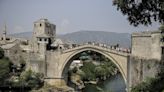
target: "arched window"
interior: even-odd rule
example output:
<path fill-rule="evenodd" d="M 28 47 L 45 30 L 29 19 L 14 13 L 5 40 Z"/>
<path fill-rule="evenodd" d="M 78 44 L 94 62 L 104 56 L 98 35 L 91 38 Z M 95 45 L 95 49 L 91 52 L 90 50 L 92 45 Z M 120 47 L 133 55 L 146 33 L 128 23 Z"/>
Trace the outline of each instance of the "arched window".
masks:
<path fill-rule="evenodd" d="M 62 49 L 61 45 L 59 48 L 60 49 Z"/>

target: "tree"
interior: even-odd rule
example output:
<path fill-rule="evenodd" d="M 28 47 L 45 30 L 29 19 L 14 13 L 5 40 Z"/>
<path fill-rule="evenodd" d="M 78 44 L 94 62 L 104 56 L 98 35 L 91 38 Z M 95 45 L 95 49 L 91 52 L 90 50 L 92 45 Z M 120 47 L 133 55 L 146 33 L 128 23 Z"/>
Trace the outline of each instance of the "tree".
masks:
<path fill-rule="evenodd" d="M 97 78 L 100 78 L 105 76 L 106 74 L 106 70 L 102 67 L 101 66 L 97 66 L 95 69 L 95 74 Z"/>
<path fill-rule="evenodd" d="M 38 73 L 34 72 L 31 70 L 26 70 L 28 71 L 23 71 L 18 79 L 19 79 L 19 80 L 15 82 L 16 81 L 12 81 L 12 86 L 17 86 L 18 87 L 22 86 L 29 87 L 32 89 L 36 89 L 42 86 L 43 86 L 43 74 Z"/>
<path fill-rule="evenodd" d="M 7 83 L 5 83 L 9 77 L 10 75 L 9 76 L 11 63 L 7 58 L 2 57 L 4 58 L 0 59 L 0 85 L 4 85 Z"/>
<path fill-rule="evenodd" d="M 118 8 L 116 9 L 121 11 L 123 15 L 127 15 L 128 16 L 127 20 L 128 19 L 130 23 L 131 24 L 135 26 L 138 26 L 140 24 L 147 25 L 145 26 L 153 24 L 152 23 L 152 21 L 154 21 L 158 22 L 162 24 L 164 23 L 164 1 L 162 0 L 113 0 L 113 5 L 117 7 Z"/>
<path fill-rule="evenodd" d="M 4 56 L 4 51 L 1 47 L 0 49 L 0 58 L 1 60 Z"/>
<path fill-rule="evenodd" d="M 94 70 L 95 70 L 96 65 L 95 65 L 91 62 L 85 62 L 84 65 L 85 66 L 80 69 L 85 73 L 85 75 L 83 79 L 86 80 L 90 80 L 88 81 L 92 80 L 95 80 L 96 79 Z"/>
<path fill-rule="evenodd" d="M 4 52 L 2 48 L 0 48 L 0 85 L 2 86 L 6 84 L 7 80 L 8 79 L 10 75 L 9 76 L 11 65 L 12 64 L 8 58 L 4 57 Z"/>

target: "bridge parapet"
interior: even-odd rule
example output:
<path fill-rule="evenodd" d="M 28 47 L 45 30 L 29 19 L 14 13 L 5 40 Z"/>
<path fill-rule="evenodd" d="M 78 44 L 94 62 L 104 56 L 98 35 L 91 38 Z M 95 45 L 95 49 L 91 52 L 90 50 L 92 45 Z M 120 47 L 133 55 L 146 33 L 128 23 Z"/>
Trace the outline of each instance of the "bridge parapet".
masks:
<path fill-rule="evenodd" d="M 103 44 L 104 45 L 92 44 L 81 44 L 83 45 L 78 45 L 72 48 L 63 50 L 63 53 L 65 53 L 76 50 L 84 48 L 94 48 L 102 50 L 108 52 L 113 53 L 124 56 L 129 56 L 130 54 L 130 49 L 128 49 L 117 47 L 110 46 Z"/>

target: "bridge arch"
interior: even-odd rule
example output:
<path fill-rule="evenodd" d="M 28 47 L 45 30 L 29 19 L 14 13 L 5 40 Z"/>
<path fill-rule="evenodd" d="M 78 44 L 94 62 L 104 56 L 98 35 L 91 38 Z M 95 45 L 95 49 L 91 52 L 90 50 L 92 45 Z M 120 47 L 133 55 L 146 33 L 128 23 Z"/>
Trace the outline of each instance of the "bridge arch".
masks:
<path fill-rule="evenodd" d="M 87 50 L 92 51 L 93 51 L 98 53 L 106 57 L 112 61 L 110 62 L 113 62 L 119 70 L 124 80 L 125 84 L 127 83 L 127 76 L 122 66 L 119 62 L 120 62 L 122 61 L 117 61 L 116 58 L 110 55 L 109 52 L 103 50 L 96 47 L 92 47 L 88 46 L 89 47 L 78 48 L 80 49 L 70 51 L 70 54 L 69 55 L 65 60 L 62 66 L 62 70 L 61 68 L 62 72 L 62 75 L 61 73 L 62 78 L 66 78 L 65 77 L 68 72 L 69 67 L 72 62 L 74 58 L 73 57 L 85 51 L 89 51 Z"/>

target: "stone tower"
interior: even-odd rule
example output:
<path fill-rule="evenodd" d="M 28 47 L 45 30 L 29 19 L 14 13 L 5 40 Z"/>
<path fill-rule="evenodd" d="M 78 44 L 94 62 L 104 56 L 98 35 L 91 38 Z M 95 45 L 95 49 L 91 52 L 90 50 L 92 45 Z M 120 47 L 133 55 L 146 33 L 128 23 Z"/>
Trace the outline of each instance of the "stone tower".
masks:
<path fill-rule="evenodd" d="M 35 22 L 34 23 L 34 27 L 33 31 L 34 29 L 33 33 L 32 44 L 33 51 L 38 53 L 42 56 L 45 56 L 45 51 L 50 49 L 51 48 L 50 45 L 55 39 L 56 33 L 56 27 L 55 25 L 50 23 L 47 19 L 41 19 Z"/>
<path fill-rule="evenodd" d="M 161 58 L 164 53 L 164 45 L 162 39 L 161 40 L 163 33 L 162 34 L 161 30 L 157 30 L 159 31 L 151 31 L 143 32 L 133 33 L 132 36 L 132 54 L 133 56 L 137 56 L 145 59 L 152 59 L 161 60 Z"/>
<path fill-rule="evenodd" d="M 132 52 L 130 58 L 131 58 L 129 64 L 129 82 L 129 86 L 130 88 L 146 80 L 148 79 L 146 78 L 155 78 L 157 74 L 159 71 L 161 63 L 162 56 L 164 55 L 164 40 L 161 39 L 164 39 L 163 36 L 164 35 L 162 31 L 160 30 L 156 30 L 158 31 L 151 31 L 137 32 L 132 34 L 131 39 Z"/>
<path fill-rule="evenodd" d="M 3 30 L 3 34 L 2 37 L 3 41 L 7 41 L 6 40 L 7 28 L 5 23 Z"/>

